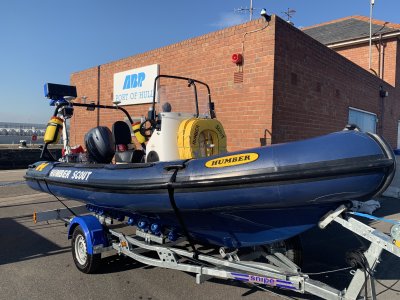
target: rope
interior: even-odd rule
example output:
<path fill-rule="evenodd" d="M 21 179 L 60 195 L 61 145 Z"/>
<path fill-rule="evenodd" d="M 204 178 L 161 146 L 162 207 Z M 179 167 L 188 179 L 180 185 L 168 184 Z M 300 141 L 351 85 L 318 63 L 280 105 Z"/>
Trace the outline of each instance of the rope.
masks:
<path fill-rule="evenodd" d="M 383 218 L 374 216 L 368 214 L 356 212 L 349 212 L 349 214 L 350 214 L 366 218 L 368 219 L 381 221 L 395 225 L 400 225 L 400 221 L 388 219 Z"/>
<path fill-rule="evenodd" d="M 327 271 L 312 273 L 304 273 L 302 274 L 309 275 L 320 275 L 332 273 L 342 271 L 348 270 L 353 268 L 351 267 L 343 267 L 345 268 L 341 268 Z"/>
<path fill-rule="evenodd" d="M 45 183 L 48 190 L 51 195 L 52 195 L 65 207 L 72 215 L 77 216 L 72 210 L 57 197 L 49 188 L 48 184 L 46 180 L 44 180 Z"/>

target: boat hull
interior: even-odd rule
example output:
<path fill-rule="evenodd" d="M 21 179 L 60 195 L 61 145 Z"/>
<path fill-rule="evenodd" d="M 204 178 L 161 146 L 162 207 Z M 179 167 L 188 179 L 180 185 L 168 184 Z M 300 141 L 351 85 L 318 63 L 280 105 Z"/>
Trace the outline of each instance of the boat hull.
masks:
<path fill-rule="evenodd" d="M 376 136 L 353 131 L 346 131 L 303 141 L 246 150 L 207 158 L 184 161 L 118 165 L 65 164 L 54 162 L 38 162 L 27 171 L 26 180 L 32 188 L 56 195 L 85 202 L 95 207 L 114 211 L 143 221 L 181 230 L 178 214 L 189 232 L 196 240 L 220 246 L 241 247 L 260 245 L 292 237 L 314 226 L 325 213 L 350 200 L 366 200 L 380 193 L 390 184 L 395 168 L 393 155 L 386 143 Z"/>

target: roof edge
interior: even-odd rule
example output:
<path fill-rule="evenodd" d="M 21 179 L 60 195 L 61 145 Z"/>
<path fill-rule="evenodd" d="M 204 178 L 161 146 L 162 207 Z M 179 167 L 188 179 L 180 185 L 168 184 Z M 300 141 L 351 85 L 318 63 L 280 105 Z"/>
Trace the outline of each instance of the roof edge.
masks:
<path fill-rule="evenodd" d="M 353 39 L 326 44 L 324 45 L 327 47 L 333 49 L 343 47 L 360 44 L 365 43 L 369 41 L 369 37 L 362 37 L 360 38 Z M 381 39 L 389 39 L 395 37 L 399 37 L 400 35 L 400 28 L 399 30 L 386 33 L 377 36 L 377 35 L 372 36 L 371 40 L 374 41 Z"/>
<path fill-rule="evenodd" d="M 329 21 L 318 24 L 317 24 L 302 28 L 302 32 L 309 29 L 323 26 L 340 22 L 351 19 L 355 19 L 369 23 L 370 18 L 366 16 L 356 15 L 352 15 L 354 16 L 349 16 Z M 372 23 L 375 25 L 388 27 L 396 29 L 400 29 L 400 24 L 384 21 L 376 19 L 372 19 Z"/>

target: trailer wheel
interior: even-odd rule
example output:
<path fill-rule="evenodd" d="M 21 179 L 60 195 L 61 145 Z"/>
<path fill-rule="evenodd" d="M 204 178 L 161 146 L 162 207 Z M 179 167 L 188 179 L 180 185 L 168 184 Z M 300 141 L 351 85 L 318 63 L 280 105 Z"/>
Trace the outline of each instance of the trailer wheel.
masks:
<path fill-rule="evenodd" d="M 95 272 L 98 268 L 100 264 L 101 260 L 101 254 L 89 254 L 87 251 L 87 243 L 85 235 L 82 230 L 80 226 L 77 226 L 73 233 L 71 245 L 72 247 L 72 254 L 74 262 L 79 271 L 87 274 Z"/>

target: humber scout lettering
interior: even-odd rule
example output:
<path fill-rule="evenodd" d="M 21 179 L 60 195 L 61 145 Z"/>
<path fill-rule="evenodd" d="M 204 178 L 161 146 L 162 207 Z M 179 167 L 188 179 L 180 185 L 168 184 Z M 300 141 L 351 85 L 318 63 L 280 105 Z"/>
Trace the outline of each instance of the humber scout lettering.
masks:
<path fill-rule="evenodd" d="M 210 160 L 205 163 L 206 168 L 220 168 L 233 166 L 238 165 L 245 164 L 256 161 L 258 159 L 259 155 L 256 153 L 244 153 L 242 154 L 232 155 L 218 158 Z"/>
<path fill-rule="evenodd" d="M 92 173 L 91 171 L 78 171 L 66 170 L 58 169 L 56 170 L 52 170 L 49 175 L 49 177 L 57 178 L 61 178 L 75 180 L 83 181 L 87 181 Z"/>

